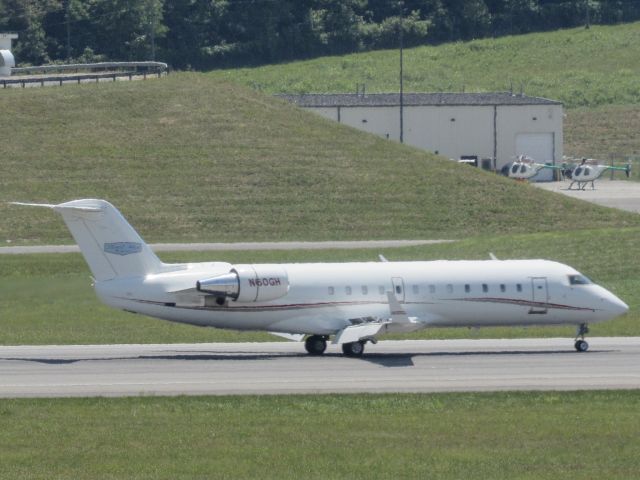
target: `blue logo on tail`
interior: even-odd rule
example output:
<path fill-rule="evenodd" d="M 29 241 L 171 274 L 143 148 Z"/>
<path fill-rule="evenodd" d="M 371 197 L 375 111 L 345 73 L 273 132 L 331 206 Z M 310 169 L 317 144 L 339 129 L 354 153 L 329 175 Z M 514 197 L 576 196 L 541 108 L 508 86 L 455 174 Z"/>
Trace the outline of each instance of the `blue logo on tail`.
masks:
<path fill-rule="evenodd" d="M 122 256 L 133 254 L 141 252 L 142 248 L 142 244 L 138 242 L 115 242 L 111 243 L 104 243 L 104 252 Z"/>

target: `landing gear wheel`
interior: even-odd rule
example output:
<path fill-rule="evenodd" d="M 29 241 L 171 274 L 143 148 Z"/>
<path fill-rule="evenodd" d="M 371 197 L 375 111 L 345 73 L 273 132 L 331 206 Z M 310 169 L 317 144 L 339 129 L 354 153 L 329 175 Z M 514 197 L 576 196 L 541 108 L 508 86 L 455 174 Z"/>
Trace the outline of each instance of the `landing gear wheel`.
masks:
<path fill-rule="evenodd" d="M 307 352 L 311 355 L 317 356 L 321 355 L 325 352 L 327 344 L 326 345 L 326 340 L 324 337 L 317 335 L 312 335 L 306 339 L 305 344 L 305 348 Z"/>
<path fill-rule="evenodd" d="M 579 352 L 585 352 L 587 351 L 589 347 L 588 342 L 587 342 L 584 340 L 577 340 L 575 343 L 575 349 Z"/>
<path fill-rule="evenodd" d="M 577 329 L 576 336 L 575 347 L 576 351 L 581 352 L 586 352 L 589 347 L 588 343 L 584 339 L 585 334 L 589 333 L 589 329 L 587 324 L 580 324 Z"/>
<path fill-rule="evenodd" d="M 342 351 L 345 356 L 354 357 L 361 357 L 364 352 L 365 342 L 361 341 L 346 343 L 342 344 Z"/>

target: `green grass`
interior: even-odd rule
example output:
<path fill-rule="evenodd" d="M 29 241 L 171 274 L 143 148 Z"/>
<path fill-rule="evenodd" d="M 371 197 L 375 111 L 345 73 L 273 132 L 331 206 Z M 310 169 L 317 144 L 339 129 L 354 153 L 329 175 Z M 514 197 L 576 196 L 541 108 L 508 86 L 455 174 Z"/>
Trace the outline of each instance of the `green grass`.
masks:
<path fill-rule="evenodd" d="M 472 235 L 552 231 L 573 223 L 583 228 L 640 225 L 640 216 L 602 208 L 449 162 L 427 153 L 338 125 L 265 95 L 201 74 L 174 74 L 163 80 L 1 91 L 3 113 L 0 124 L 5 140 L 0 168 L 0 244 L 71 243 L 71 239 L 60 218 L 49 211 L 6 205 L 6 201 L 16 200 L 52 203 L 78 198 L 106 198 L 120 208 L 147 241 L 316 240 L 335 239 L 428 238 L 459 238 Z"/>
<path fill-rule="evenodd" d="M 0 256 L 0 343 L 5 345 L 22 344 L 178 343 L 183 342 L 266 341 L 276 339 L 266 333 L 229 331 L 176 324 L 114 310 L 99 303 L 90 285 L 89 272 L 79 254 L 43 254 L 39 255 Z M 487 259 L 491 251 L 501 259 L 520 258 L 546 258 L 570 264 L 621 297 L 632 308 L 628 314 L 612 321 L 591 326 L 593 336 L 640 336 L 640 301 L 636 293 L 640 290 L 640 257 L 636 256 L 640 227 L 622 230 L 615 229 L 493 237 L 477 237 L 453 243 L 409 248 L 353 251 L 349 250 L 322 251 L 186 252 L 161 254 L 162 259 L 169 262 L 226 260 L 235 263 L 377 260 L 377 254 L 382 253 L 390 260 Z M 500 338 L 574 336 L 574 327 L 486 328 L 478 331 L 465 329 L 429 329 L 396 338 Z"/>
<path fill-rule="evenodd" d="M 640 22 L 611 26 L 594 26 L 588 30 L 581 28 L 423 47 L 406 49 L 404 58 L 405 92 L 509 91 L 511 87 L 517 92 L 523 89 L 526 94 L 560 100 L 568 107 L 640 103 L 640 85 L 637 81 L 640 71 Z M 269 92 L 304 93 L 354 92 L 357 84 L 365 83 L 368 92 L 398 91 L 398 70 L 399 54 L 397 50 L 386 50 L 254 68 L 214 71 L 211 76 L 227 79 Z"/>
<path fill-rule="evenodd" d="M 306 478 L 559 479 L 590 478 L 624 479 L 635 478 L 639 470 L 640 393 L 636 391 L 596 391 L 592 392 L 505 393 L 358 395 L 87 399 L 44 399 L 0 400 L 0 453 L 0 475 L 3 479 L 102 478 L 161 479 L 212 478 Z"/>
<path fill-rule="evenodd" d="M 640 105 L 626 105 L 624 106 L 604 106 L 596 108 L 578 108 L 567 111 L 564 126 L 564 152 L 565 156 L 596 158 L 607 164 L 613 160 L 615 164 L 621 166 L 628 162 L 632 164 L 631 178 L 636 181 L 640 180 L 640 137 L 637 133 L 640 129 Z M 624 174 L 617 173 L 615 179 L 625 179 Z"/>

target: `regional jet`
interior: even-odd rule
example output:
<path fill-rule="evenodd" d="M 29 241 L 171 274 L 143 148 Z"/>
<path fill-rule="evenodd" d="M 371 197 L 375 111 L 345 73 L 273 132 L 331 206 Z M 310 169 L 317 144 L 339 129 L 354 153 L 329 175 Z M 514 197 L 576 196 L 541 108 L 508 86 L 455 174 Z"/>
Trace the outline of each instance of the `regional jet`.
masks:
<path fill-rule="evenodd" d="M 329 340 L 340 345 L 345 356 L 361 357 L 368 341 L 375 343 L 380 335 L 393 332 L 409 332 L 430 327 L 464 327 L 554 325 L 568 324 L 577 326 L 575 349 L 581 352 L 589 349 L 584 337 L 588 330 L 587 325 L 611 319 L 628 312 L 628 306 L 613 294 L 567 265 L 547 260 L 499 260 L 494 257 L 484 261 L 425 261 L 391 262 L 381 257 L 379 262 L 343 263 L 238 264 L 219 262 L 167 264 L 162 262 L 114 206 L 104 200 L 82 199 L 56 205 L 19 204 L 48 207 L 61 214 L 91 270 L 97 295 L 105 304 L 123 310 L 181 323 L 238 330 L 259 330 L 305 341 L 306 351 L 312 355 L 324 354 Z"/>

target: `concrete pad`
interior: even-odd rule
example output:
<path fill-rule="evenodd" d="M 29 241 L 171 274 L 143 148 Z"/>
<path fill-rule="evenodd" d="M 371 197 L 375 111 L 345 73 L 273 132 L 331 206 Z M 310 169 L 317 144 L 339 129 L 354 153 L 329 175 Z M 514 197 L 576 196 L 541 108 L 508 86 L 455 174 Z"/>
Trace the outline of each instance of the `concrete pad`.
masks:
<path fill-rule="evenodd" d="M 636 213 L 640 213 L 640 182 L 616 180 L 609 180 L 601 179 L 594 182 L 595 190 L 591 189 L 590 185 L 584 190 L 567 190 L 571 182 L 567 180 L 558 182 L 544 182 L 532 183 L 537 187 L 549 191 L 551 191 L 607 207 L 616 208 Z"/>

